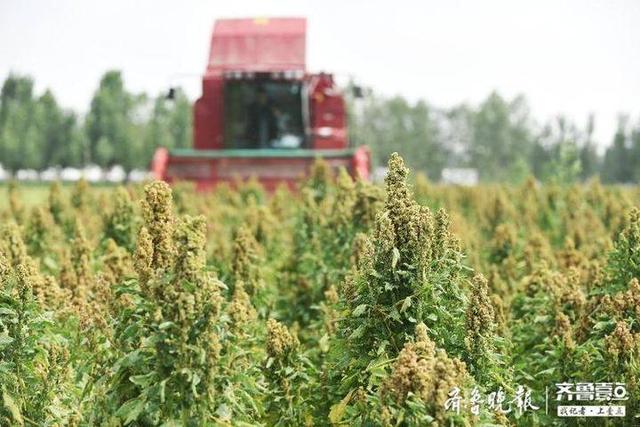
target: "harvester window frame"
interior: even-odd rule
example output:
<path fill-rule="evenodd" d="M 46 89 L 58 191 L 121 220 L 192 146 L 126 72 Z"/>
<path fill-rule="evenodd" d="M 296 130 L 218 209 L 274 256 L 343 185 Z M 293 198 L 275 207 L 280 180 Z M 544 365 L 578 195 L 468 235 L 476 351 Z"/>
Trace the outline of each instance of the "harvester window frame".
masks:
<path fill-rule="evenodd" d="M 286 150 L 307 148 L 309 139 L 307 133 L 308 124 L 304 98 L 305 86 L 304 81 L 299 79 L 277 79 L 261 76 L 242 78 L 226 78 L 223 93 L 223 121 L 224 149 L 245 149 L 249 150 L 260 149 Z M 257 103 L 260 88 L 265 91 L 268 98 L 268 108 L 273 108 L 274 119 L 277 129 L 277 136 L 261 143 L 256 135 L 260 131 L 256 126 L 252 126 L 250 116 L 252 108 L 264 108 Z M 292 132 L 282 135 L 282 122 L 287 123 L 287 119 Z M 285 99 L 287 87 L 292 88 L 297 87 L 297 93 L 291 93 L 292 99 Z M 273 134 L 270 123 L 267 133 Z M 244 94 L 235 92 L 244 90 Z M 285 86 L 284 90 L 277 86 Z M 249 87 L 253 92 L 247 90 Z M 275 94 L 277 99 L 273 100 Z"/>

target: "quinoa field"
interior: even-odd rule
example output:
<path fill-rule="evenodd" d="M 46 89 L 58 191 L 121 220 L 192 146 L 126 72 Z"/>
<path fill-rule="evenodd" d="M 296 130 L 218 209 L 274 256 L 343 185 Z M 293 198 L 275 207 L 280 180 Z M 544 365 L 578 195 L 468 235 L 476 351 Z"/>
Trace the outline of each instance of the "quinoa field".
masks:
<path fill-rule="evenodd" d="M 581 185 L 540 185 L 531 179 L 522 185 L 439 186 L 411 173 L 394 153 L 383 185 L 354 181 L 344 170 L 334 175 L 325 163 L 317 160 L 310 177 L 295 193 L 283 187 L 269 195 L 253 180 L 199 194 L 188 184 L 168 185 L 159 181 L 137 186 L 93 188 L 82 180 L 74 185 L 33 188 L 8 185 L 0 199 L 0 426 L 562 426 L 639 425 L 640 403 L 640 188 L 605 186 L 594 180 Z M 559 417 L 559 405 L 582 403 L 625 407 L 625 416 L 605 418 Z"/>

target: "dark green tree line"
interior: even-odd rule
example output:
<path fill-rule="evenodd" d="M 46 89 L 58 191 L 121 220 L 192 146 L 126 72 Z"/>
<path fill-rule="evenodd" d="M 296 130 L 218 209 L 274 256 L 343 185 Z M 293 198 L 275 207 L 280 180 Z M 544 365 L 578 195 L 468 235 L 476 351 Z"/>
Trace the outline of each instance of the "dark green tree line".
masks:
<path fill-rule="evenodd" d="M 607 183 L 636 183 L 640 181 L 640 123 L 633 125 L 623 116 L 607 150 L 600 154 L 593 138 L 595 120 L 592 115 L 582 127 L 562 115 L 541 125 L 532 119 L 527 101 L 522 95 L 508 100 L 494 91 L 477 106 L 464 104 L 447 109 L 439 109 L 422 100 L 411 102 L 401 96 L 385 97 L 365 89 L 363 98 L 353 99 L 351 84 L 346 88 L 350 136 L 353 144 L 368 144 L 371 148 L 375 164 L 383 165 L 393 151 L 402 154 L 411 168 L 424 173 L 431 179 L 438 180 L 444 167 L 476 168 L 482 181 L 519 182 L 532 175 L 541 181 L 572 182 L 598 175 Z M 192 104 L 183 91 L 177 88 L 171 101 L 162 94 L 151 96 L 128 91 L 120 71 L 109 71 L 103 75 L 93 96 L 87 114 L 82 116 L 61 107 L 50 90 L 39 95 L 34 92 L 34 83 L 31 77 L 11 74 L 4 81 L 0 94 L 0 165 L 12 172 L 24 168 L 40 170 L 53 166 L 63 167 L 95 164 L 105 168 L 119 164 L 127 171 L 137 168 L 147 168 L 155 149 L 160 146 L 171 148 L 192 146 Z"/>
<path fill-rule="evenodd" d="M 191 145 L 191 104 L 182 90 L 177 89 L 173 100 L 167 100 L 163 93 L 153 97 L 142 94 L 134 94 L 126 89 L 121 73 L 117 71 L 109 71 L 103 76 L 93 97 L 86 117 L 80 117 L 60 106 L 51 91 L 47 90 L 40 96 L 35 95 L 33 81 L 30 77 L 11 74 L 4 81 L 0 95 L 0 164 L 11 172 L 21 169 L 31 169 L 42 170 L 48 167 L 79 167 L 89 164 L 95 164 L 105 168 L 118 164 L 128 171 L 137 168 L 147 168 L 152 155 L 157 147 L 185 147 Z"/>
<path fill-rule="evenodd" d="M 350 131 L 355 143 L 367 143 L 372 148 L 375 164 L 382 165 L 391 152 L 396 151 L 404 156 L 413 169 L 421 171 L 433 179 L 439 179 L 443 167 L 461 167 L 477 169 L 480 179 L 487 182 L 521 182 L 531 175 L 544 182 L 568 183 L 583 180 L 599 175 L 606 183 L 636 183 L 640 181 L 640 124 L 630 127 L 625 119 L 621 119 L 618 131 L 604 154 L 599 153 L 594 139 L 595 119 L 591 115 L 583 127 L 563 116 L 559 116 L 541 125 L 537 124 L 531 116 L 527 101 L 522 95 L 509 100 L 494 92 L 476 107 L 464 104 L 445 110 L 435 108 L 422 101 L 413 104 L 398 96 L 386 98 L 365 90 L 368 95 L 359 100 L 348 97 L 350 109 Z"/>

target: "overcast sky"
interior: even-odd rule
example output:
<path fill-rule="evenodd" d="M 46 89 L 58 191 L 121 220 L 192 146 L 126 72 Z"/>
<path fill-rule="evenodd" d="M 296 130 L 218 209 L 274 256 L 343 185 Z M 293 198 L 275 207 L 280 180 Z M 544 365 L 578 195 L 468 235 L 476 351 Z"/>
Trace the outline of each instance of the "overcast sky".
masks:
<path fill-rule="evenodd" d="M 640 0 L 512 1 L 412 1 L 282 0 L 172 1 L 0 0 L 0 78 L 4 79 L 10 71 L 33 75 L 38 91 L 51 87 L 62 105 L 84 113 L 102 73 L 109 69 L 122 69 L 128 89 L 156 94 L 173 84 L 183 85 L 194 100 L 199 95 L 199 75 L 204 70 L 213 21 L 219 17 L 304 16 L 308 18 L 307 62 L 311 71 L 331 71 L 346 79 L 350 75 L 386 95 L 401 94 L 413 100 L 423 98 L 436 107 L 449 107 L 463 102 L 478 103 L 494 89 L 509 98 L 522 92 L 528 98 L 534 117 L 541 122 L 562 112 L 582 124 L 591 111 L 596 114 L 596 136 L 601 144 L 609 144 L 620 112 L 630 113 L 635 123 L 640 115 Z"/>

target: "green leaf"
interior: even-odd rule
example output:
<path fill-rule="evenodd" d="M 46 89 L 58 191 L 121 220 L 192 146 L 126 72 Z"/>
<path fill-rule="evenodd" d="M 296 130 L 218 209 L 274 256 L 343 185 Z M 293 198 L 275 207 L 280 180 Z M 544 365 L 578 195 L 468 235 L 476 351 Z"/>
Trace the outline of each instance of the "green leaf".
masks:
<path fill-rule="evenodd" d="M 545 323 L 550 320 L 548 315 L 538 315 L 534 317 L 533 322 L 536 323 Z"/>
<path fill-rule="evenodd" d="M 319 343 L 320 350 L 324 353 L 328 352 L 329 350 L 329 337 L 326 333 L 320 338 Z"/>
<path fill-rule="evenodd" d="M 335 425 L 340 423 L 346 411 L 347 407 L 352 395 L 354 390 L 351 390 L 338 404 L 332 405 L 329 415 L 329 419 L 331 424 Z"/>
<path fill-rule="evenodd" d="M 24 423 L 19 407 L 13 399 L 4 388 L 2 390 L 4 407 L 7 409 L 16 423 L 21 426 L 25 424 Z"/>
<path fill-rule="evenodd" d="M 56 261 L 53 257 L 49 256 L 45 256 L 43 259 L 43 263 L 47 268 L 51 270 L 55 270 L 58 269 L 58 265 Z"/>
<path fill-rule="evenodd" d="M 123 331 L 121 338 L 123 340 L 125 340 L 133 337 L 136 335 L 140 328 L 138 324 L 134 323 L 130 325 Z"/>
<path fill-rule="evenodd" d="M 169 379 L 166 379 L 160 382 L 160 397 L 161 403 L 164 403 L 165 401 L 165 396 L 166 384 L 168 380 Z"/>
<path fill-rule="evenodd" d="M 386 348 L 389 343 L 388 340 L 383 340 L 379 345 L 377 350 L 376 353 L 379 356 L 383 354 Z"/>
<path fill-rule="evenodd" d="M 406 297 L 401 307 L 401 308 L 400 312 L 402 313 L 406 311 L 407 309 L 411 307 L 412 303 L 412 301 L 411 296 L 407 296 L 409 297 Z"/>
<path fill-rule="evenodd" d="M 359 338 L 364 334 L 365 326 L 366 325 L 362 324 L 350 335 L 349 339 L 355 339 Z"/>
<path fill-rule="evenodd" d="M 142 356 L 140 350 L 134 350 L 128 354 L 123 357 L 119 362 L 123 368 L 130 367 L 138 365 L 141 360 L 142 360 Z"/>
<path fill-rule="evenodd" d="M 399 250 L 395 247 L 393 248 L 392 261 L 392 269 L 395 270 L 397 264 L 400 258 L 400 254 Z"/>
<path fill-rule="evenodd" d="M 538 377 L 550 375 L 554 374 L 554 371 L 555 373 L 557 369 L 554 367 L 552 367 L 541 371 L 536 374 L 536 377 Z"/>
<path fill-rule="evenodd" d="M 353 316 L 358 317 L 362 315 L 365 311 L 367 307 L 367 304 L 361 304 L 355 308 L 352 314 Z"/>
<path fill-rule="evenodd" d="M 2 349 L 6 347 L 14 341 L 14 339 L 5 334 L 1 334 L 3 335 L 0 335 L 0 349 Z"/>
<path fill-rule="evenodd" d="M 197 391 L 197 386 L 201 381 L 200 376 L 196 373 L 194 372 L 192 376 L 191 385 L 192 392 L 195 397 L 198 397 L 199 395 Z"/>
<path fill-rule="evenodd" d="M 162 330 L 164 330 L 172 326 L 174 326 L 174 322 L 169 321 L 165 321 L 159 325 L 159 329 Z"/>
<path fill-rule="evenodd" d="M 221 420 L 228 421 L 231 419 L 231 412 L 229 408 L 226 404 L 223 403 L 217 408 L 216 413 Z"/>
<path fill-rule="evenodd" d="M 4 307 L 0 307 L 0 315 L 3 315 L 16 316 L 17 314 L 15 310 Z"/>
<path fill-rule="evenodd" d="M 131 382 L 143 388 L 145 388 L 152 384 L 154 381 L 154 373 L 152 372 L 147 374 L 142 375 L 138 375 L 132 376 L 129 378 Z"/>
<path fill-rule="evenodd" d="M 128 401 L 121 406 L 117 411 L 115 415 L 120 418 L 124 418 L 123 424 L 125 425 L 137 420 L 139 416 L 142 412 L 146 403 L 144 399 L 140 397 L 133 399 Z"/>

